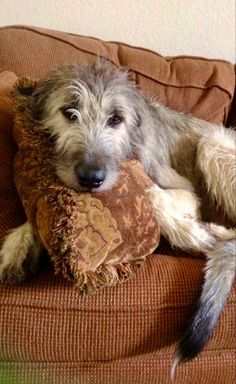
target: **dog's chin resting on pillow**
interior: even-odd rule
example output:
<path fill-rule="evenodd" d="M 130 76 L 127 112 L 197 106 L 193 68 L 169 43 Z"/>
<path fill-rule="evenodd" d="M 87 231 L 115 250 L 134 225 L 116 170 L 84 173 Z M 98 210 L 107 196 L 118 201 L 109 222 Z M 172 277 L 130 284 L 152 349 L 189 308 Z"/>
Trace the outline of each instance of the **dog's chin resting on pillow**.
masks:
<path fill-rule="evenodd" d="M 16 186 L 28 219 L 41 243 L 48 252 L 53 262 L 56 273 L 62 273 L 65 277 L 74 282 L 82 293 L 92 293 L 104 286 L 108 286 L 125 280 L 131 276 L 142 263 L 147 255 L 151 254 L 159 244 L 160 230 L 145 192 L 153 183 L 143 170 L 141 164 L 135 160 L 126 161 L 120 171 L 118 179 L 114 188 L 106 192 L 95 193 L 87 192 L 77 192 L 72 189 L 65 187 L 56 175 L 54 169 L 50 138 L 31 115 L 29 96 L 35 87 L 36 82 L 26 78 L 21 78 L 18 82 L 13 93 L 16 113 L 14 136 L 19 148 L 15 161 L 14 170 Z"/>

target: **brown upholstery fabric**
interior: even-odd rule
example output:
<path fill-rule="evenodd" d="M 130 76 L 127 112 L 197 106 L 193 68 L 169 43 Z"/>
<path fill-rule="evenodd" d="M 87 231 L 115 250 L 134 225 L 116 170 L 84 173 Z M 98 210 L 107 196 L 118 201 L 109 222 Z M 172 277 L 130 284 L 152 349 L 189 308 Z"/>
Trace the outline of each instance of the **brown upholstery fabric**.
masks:
<path fill-rule="evenodd" d="M 10 94 L 13 86 L 17 79 L 16 74 L 6 71 L 0 73 L 0 245 L 7 231 L 21 224 L 25 219 L 25 215 L 15 188 L 12 169 L 13 167 L 13 161 L 16 151 L 16 146 L 14 143 L 12 134 L 13 126 L 13 104 L 11 94 Z"/>
<path fill-rule="evenodd" d="M 27 281 L 19 287 L 5 287 L 0 296 L 1 316 L 1 330 L 0 346 L 2 375 L 9 375 L 25 378 L 22 382 L 38 384 L 44 383 L 133 384 L 139 383 L 170 384 L 169 371 L 173 356 L 174 342 L 187 321 L 191 305 L 198 295 L 202 274 L 203 261 L 160 255 L 153 255 L 148 258 L 144 267 L 139 270 L 135 278 L 121 285 L 110 288 L 106 288 L 95 295 L 80 298 L 70 284 L 52 275 L 50 271 L 42 271 L 40 275 Z M 199 358 L 177 368 L 176 383 L 234 384 L 235 311 L 235 296 L 231 296 L 227 308 L 219 322 L 214 337 Z M 42 377 L 46 377 L 45 381 L 41 381 Z"/>
<path fill-rule="evenodd" d="M 194 300 L 198 297 L 204 261 L 185 257 L 180 253 L 175 257 L 158 254 L 151 256 L 133 279 L 122 285 L 105 289 L 94 296 L 81 298 L 69 283 L 58 277 L 54 277 L 51 271 L 42 271 L 40 275 L 27 281 L 19 287 L 0 286 L 0 377 L 4 384 L 44 383 L 49 384 L 170 384 L 169 372 L 173 355 L 174 344 L 189 318 Z M 57 63 L 77 61 L 83 63 L 93 59 L 96 54 L 109 57 L 116 64 L 129 65 L 138 84 L 169 106 L 215 122 L 226 122 L 234 93 L 235 77 L 233 64 L 222 61 L 186 57 L 164 58 L 150 51 L 121 44 L 106 43 L 93 39 L 30 27 L 0 28 L 0 69 L 39 78 Z M 208 345 L 198 358 L 177 368 L 175 384 L 235 384 L 235 347 L 236 343 L 235 306 L 235 289 L 230 297 L 226 308 Z"/>

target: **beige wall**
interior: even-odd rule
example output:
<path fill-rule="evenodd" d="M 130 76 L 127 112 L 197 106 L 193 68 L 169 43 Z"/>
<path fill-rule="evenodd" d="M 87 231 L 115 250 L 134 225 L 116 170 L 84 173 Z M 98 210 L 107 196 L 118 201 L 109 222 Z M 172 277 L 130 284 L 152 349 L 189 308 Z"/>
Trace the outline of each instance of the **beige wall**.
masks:
<path fill-rule="evenodd" d="M 0 25 L 19 24 L 33 25 L 75 33 L 93 36 L 108 40 L 120 41 L 152 49 L 164 55 L 178 55 L 182 54 L 204 56 L 214 58 L 221 58 L 235 62 L 235 0 L 66 0 L 1 0 Z"/>

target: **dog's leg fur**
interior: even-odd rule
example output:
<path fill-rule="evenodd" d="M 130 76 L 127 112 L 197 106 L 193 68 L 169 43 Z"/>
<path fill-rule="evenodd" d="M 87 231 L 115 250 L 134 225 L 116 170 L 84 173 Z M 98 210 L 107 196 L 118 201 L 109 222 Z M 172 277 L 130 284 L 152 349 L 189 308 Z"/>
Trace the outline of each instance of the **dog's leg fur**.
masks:
<path fill-rule="evenodd" d="M 38 262 L 41 250 L 41 246 L 35 237 L 31 224 L 27 221 L 26 223 L 13 230 L 7 235 L 0 251 L 0 281 L 11 283 L 17 283 L 22 281 L 28 273 L 34 273 L 37 267 Z"/>
<path fill-rule="evenodd" d="M 186 178 L 177 173 L 175 169 L 166 164 L 162 164 L 157 161 L 153 160 L 152 165 L 147 171 L 149 172 L 147 172 L 154 182 L 163 189 L 173 189 L 180 190 L 178 189 L 194 192 L 194 188 L 191 182 Z M 145 167 L 145 162 L 143 161 L 144 169 Z"/>
<path fill-rule="evenodd" d="M 192 192 L 180 189 L 176 189 L 164 190 L 155 185 L 148 192 L 149 198 L 153 208 L 156 217 L 160 225 L 163 236 L 168 239 L 172 246 L 176 246 L 186 250 L 200 251 L 203 252 L 214 244 L 215 240 L 211 233 L 207 229 L 205 224 L 198 221 L 200 215 L 199 210 L 199 201 L 195 194 Z"/>
<path fill-rule="evenodd" d="M 209 192 L 218 205 L 223 206 L 225 212 L 231 220 L 236 220 L 236 142 L 235 131 L 217 128 L 219 129 L 213 131 L 207 136 L 201 138 L 197 150 L 197 165 L 204 177 L 205 182 Z"/>

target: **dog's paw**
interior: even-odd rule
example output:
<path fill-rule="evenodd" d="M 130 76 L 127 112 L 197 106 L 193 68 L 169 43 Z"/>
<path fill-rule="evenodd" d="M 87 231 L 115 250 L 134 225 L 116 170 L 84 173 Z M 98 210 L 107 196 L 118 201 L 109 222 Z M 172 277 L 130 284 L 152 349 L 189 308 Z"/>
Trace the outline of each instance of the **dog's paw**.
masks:
<path fill-rule="evenodd" d="M 27 255 L 27 256 L 22 264 L 18 263 L 2 263 L 1 265 L 1 253 L 0 255 L 0 282 L 10 284 L 18 284 L 25 280 L 28 276 L 32 275 L 37 273 L 38 269 L 38 261 L 39 260 L 34 257 L 30 257 L 30 255 Z"/>
<path fill-rule="evenodd" d="M 11 254 L 7 253 L 5 248 L 3 246 L 3 248 L 0 252 L 0 282 L 10 284 L 17 284 L 23 281 L 25 277 L 25 272 L 22 265 L 20 257 L 19 250 L 15 248 L 15 255 L 13 258 L 13 251 Z M 11 255 L 11 257 L 8 256 Z"/>
<path fill-rule="evenodd" d="M 41 251 L 41 247 L 38 241 L 35 239 L 31 225 L 28 222 L 13 230 L 7 235 L 0 251 L 0 282 L 12 283 L 20 283 L 29 275 L 36 272 L 39 259 Z"/>
<path fill-rule="evenodd" d="M 26 255 L 22 253 L 22 249 L 16 251 L 14 258 L 10 259 L 6 257 L 3 252 L 0 252 L 0 282 L 10 284 L 18 284 L 25 280 L 29 276 L 37 273 L 38 269 L 38 263 L 40 251 L 41 250 L 36 247 L 29 250 Z"/>
<path fill-rule="evenodd" d="M 22 282 L 25 279 L 26 275 L 26 270 L 25 272 L 21 265 L 21 267 L 14 265 L 15 264 L 11 265 L 1 264 L 0 267 L 0 281 L 1 283 L 14 284 L 18 284 Z"/>
<path fill-rule="evenodd" d="M 12 235 L 9 235 L 6 239 L 0 252 L 0 282 L 8 283 L 14 284 L 19 283 L 24 280 L 25 276 L 25 272 L 23 267 L 23 263 L 27 255 L 27 249 L 16 244 L 16 246 L 12 240 Z"/>

